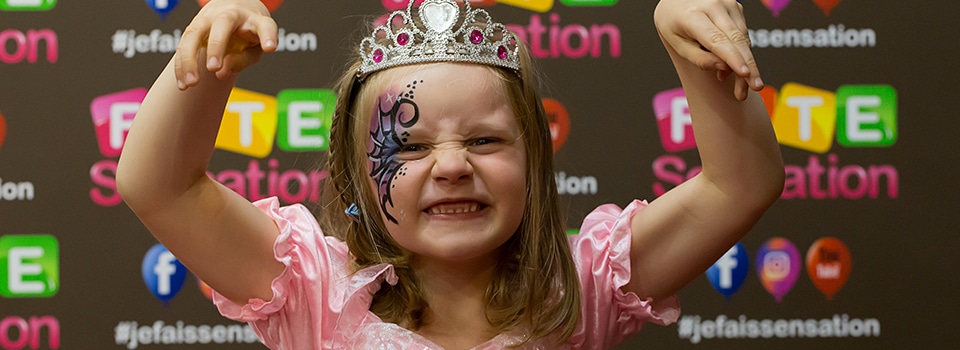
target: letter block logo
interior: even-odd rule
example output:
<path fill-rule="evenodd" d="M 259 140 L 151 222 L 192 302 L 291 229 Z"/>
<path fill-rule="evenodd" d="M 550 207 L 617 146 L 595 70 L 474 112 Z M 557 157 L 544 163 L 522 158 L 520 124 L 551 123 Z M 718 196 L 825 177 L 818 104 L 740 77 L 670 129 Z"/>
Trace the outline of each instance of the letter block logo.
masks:
<path fill-rule="evenodd" d="M 116 157 L 120 155 L 127 134 L 132 124 L 134 118 L 147 92 L 143 87 L 97 97 L 91 102 L 90 110 L 101 153 L 107 157 Z"/>
<path fill-rule="evenodd" d="M 51 235 L 41 234 L 33 235 L 8 235 L 0 238 L 0 296 L 11 298 L 41 298 L 50 297 L 56 294 L 59 288 L 59 247 L 56 238 Z"/>
<path fill-rule="evenodd" d="M 282 90 L 277 97 L 278 119 L 277 142 L 279 147 L 285 151 L 320 151 L 328 149 L 330 129 L 336 102 L 336 95 L 332 90 L 310 89 L 302 90 Z"/>
<path fill-rule="evenodd" d="M 837 139 L 838 143 L 846 147 L 887 147 L 893 145 L 897 139 L 897 93 L 893 87 L 885 85 L 859 85 L 857 86 L 841 86 L 836 93 L 837 104 L 837 126 L 838 130 Z"/>
<path fill-rule="evenodd" d="M 264 158 L 270 154 L 277 129 L 277 99 L 272 96 L 238 88 L 234 88 L 228 100 L 224 113 L 215 146 L 220 149 L 259 158 Z"/>
<path fill-rule="evenodd" d="M 56 0 L 0 0 L 0 10 L 7 11 L 44 11 L 51 10 L 56 4 Z"/>
<path fill-rule="evenodd" d="M 832 92 L 794 83 L 787 83 L 781 89 L 773 117 L 773 124 L 779 143 L 796 148 L 824 154 L 831 148 L 836 126 L 836 110 L 835 97 Z"/>
<path fill-rule="evenodd" d="M 560 0 L 561 3 L 567 6 L 575 7 L 576 6 L 590 7 L 611 6 L 617 4 L 618 0 Z"/>
<path fill-rule="evenodd" d="M 540 12 L 546 12 L 550 10 L 553 6 L 554 0 L 498 0 L 498 3 L 509 5 L 525 9 Z"/>
<path fill-rule="evenodd" d="M 654 111 L 661 137 L 661 142 L 665 150 L 672 152 L 676 152 L 696 147 L 691 119 L 687 101 L 684 92 L 682 88 L 678 88 L 661 92 L 655 95 L 653 102 Z"/>

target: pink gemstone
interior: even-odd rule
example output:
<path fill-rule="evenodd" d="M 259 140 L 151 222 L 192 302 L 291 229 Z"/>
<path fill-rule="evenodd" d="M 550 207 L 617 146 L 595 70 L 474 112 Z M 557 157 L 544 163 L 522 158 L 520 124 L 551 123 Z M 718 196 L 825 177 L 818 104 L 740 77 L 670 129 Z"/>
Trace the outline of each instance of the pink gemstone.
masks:
<path fill-rule="evenodd" d="M 475 44 L 478 44 L 482 42 L 484 38 L 483 39 L 483 34 L 480 30 L 474 29 L 470 34 L 470 41 Z"/>
<path fill-rule="evenodd" d="M 405 46 L 408 42 L 409 44 L 409 35 L 406 33 L 400 33 L 397 37 L 397 43 L 401 46 Z"/>
<path fill-rule="evenodd" d="M 498 54 L 499 58 L 504 59 L 508 58 L 507 57 L 508 50 L 507 49 L 505 46 L 500 46 L 498 49 Z"/>
<path fill-rule="evenodd" d="M 373 52 L 373 57 L 374 62 L 378 63 L 382 62 L 383 58 L 383 51 L 380 49 L 378 49 Z"/>

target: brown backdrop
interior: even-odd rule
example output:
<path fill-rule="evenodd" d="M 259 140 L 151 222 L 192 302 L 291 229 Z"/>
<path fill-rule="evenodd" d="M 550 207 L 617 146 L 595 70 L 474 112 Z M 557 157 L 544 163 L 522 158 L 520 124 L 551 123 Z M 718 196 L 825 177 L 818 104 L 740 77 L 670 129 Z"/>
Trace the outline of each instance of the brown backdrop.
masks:
<path fill-rule="evenodd" d="M 958 228 L 956 112 L 957 17 L 960 7 L 957 1 L 743 0 L 765 82 L 779 94 L 774 114 L 788 172 L 788 191 L 741 243 L 750 267 L 732 274 L 744 282 L 722 295 L 704 275 L 679 293 L 684 313 L 678 325 L 648 327 L 618 348 L 693 348 L 930 347 L 947 345 L 956 322 Z M 220 317 L 191 275 L 165 306 L 144 282 L 140 264 L 155 241 L 117 197 L 111 184 L 117 155 L 104 142 L 112 126 L 122 134 L 122 118 L 95 125 L 112 107 L 118 117 L 150 85 L 168 59 L 176 37 L 200 7 L 196 1 L 0 1 L 0 236 L 0 349 L 227 348 L 261 348 L 241 326 Z M 694 150 L 664 144 L 653 99 L 680 86 L 651 21 L 655 1 L 502 0 L 489 8 L 501 22 L 519 25 L 533 44 L 546 79 L 545 96 L 560 102 L 569 118 L 558 118 L 558 135 L 568 136 L 557 152 L 557 173 L 572 228 L 591 210 L 601 203 L 627 204 L 632 198 L 655 199 L 659 188 L 672 188 L 699 161 Z M 328 2 L 288 0 L 273 13 L 285 35 L 286 51 L 270 55 L 240 78 L 239 88 L 259 93 L 247 99 L 281 102 L 300 99 L 287 90 L 329 90 L 359 34 L 354 28 L 369 15 L 385 11 L 380 0 Z M 274 192 L 287 199 L 312 198 L 297 184 L 324 176 L 315 171 L 319 153 L 293 151 L 269 138 L 264 156 L 218 150 L 210 172 L 265 195 Z M 777 236 L 794 244 L 798 261 L 777 261 L 763 246 Z M 813 249 L 823 272 L 807 267 L 807 254 L 817 239 L 835 236 L 846 248 Z M 791 289 L 775 282 L 777 270 L 798 276 Z M 810 96 L 820 97 L 827 107 L 802 112 Z M 850 272 L 843 285 L 833 274 Z M 156 10 L 165 4 L 169 10 L 165 19 Z M 804 138 L 801 125 L 813 126 Z M 833 291 L 829 300 L 820 288 Z M 40 11 L 21 11 L 31 5 Z"/>

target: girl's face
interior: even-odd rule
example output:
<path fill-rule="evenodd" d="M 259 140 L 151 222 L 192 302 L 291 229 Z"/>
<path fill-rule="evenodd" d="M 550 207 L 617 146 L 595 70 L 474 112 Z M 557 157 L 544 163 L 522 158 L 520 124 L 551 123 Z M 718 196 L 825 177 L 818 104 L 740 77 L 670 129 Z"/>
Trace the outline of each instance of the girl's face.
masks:
<path fill-rule="evenodd" d="M 498 77 L 487 68 L 479 65 L 442 63 L 396 68 L 384 73 L 384 88 L 374 104 L 366 150 L 369 181 L 377 197 L 381 215 L 392 237 L 403 247 L 418 257 L 443 261 L 462 261 L 476 259 L 497 259 L 498 248 L 517 231 L 524 211 L 526 192 L 526 152 L 512 106 Z"/>

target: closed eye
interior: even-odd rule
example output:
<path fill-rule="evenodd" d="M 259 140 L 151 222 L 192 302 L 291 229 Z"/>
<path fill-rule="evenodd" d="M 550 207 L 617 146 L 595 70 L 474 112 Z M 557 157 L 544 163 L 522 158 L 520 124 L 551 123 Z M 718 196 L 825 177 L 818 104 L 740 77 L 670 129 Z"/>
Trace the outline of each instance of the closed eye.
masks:
<path fill-rule="evenodd" d="M 409 144 L 405 145 L 402 145 L 399 150 L 399 152 L 415 152 L 422 151 L 426 150 L 426 147 L 422 145 L 418 144 Z"/>
<path fill-rule="evenodd" d="M 482 137 L 484 138 L 479 138 L 471 140 L 469 143 L 470 146 L 481 146 L 499 143 L 500 141 L 499 139 L 491 137 Z"/>
<path fill-rule="evenodd" d="M 422 144 L 407 144 L 399 147 L 397 154 L 398 159 L 402 161 L 416 160 L 424 157 L 428 155 L 431 149 L 426 145 Z"/>
<path fill-rule="evenodd" d="M 504 147 L 508 145 L 503 139 L 496 137 L 481 137 L 470 140 L 467 144 L 467 146 L 473 153 L 484 154 L 494 153 L 505 148 Z"/>

